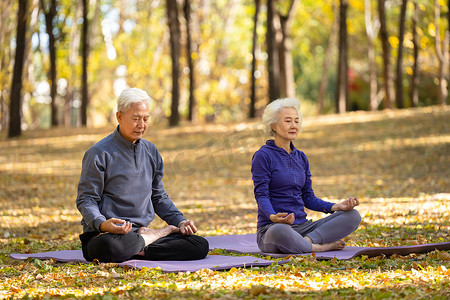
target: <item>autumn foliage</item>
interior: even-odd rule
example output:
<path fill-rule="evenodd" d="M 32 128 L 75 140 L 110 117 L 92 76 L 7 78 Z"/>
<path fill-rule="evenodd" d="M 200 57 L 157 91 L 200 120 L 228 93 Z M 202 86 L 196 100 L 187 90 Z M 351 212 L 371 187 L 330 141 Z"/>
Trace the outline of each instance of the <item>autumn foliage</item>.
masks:
<path fill-rule="evenodd" d="M 118 267 L 114 264 L 99 264 L 59 263 L 52 260 L 38 260 L 16 261 L 9 258 L 9 253 L 26 253 L 80 248 L 78 235 L 81 231 L 80 216 L 75 206 L 76 189 L 84 151 L 115 128 L 98 129 L 55 129 L 44 131 L 27 131 L 22 138 L 8 140 L 3 135 L 0 140 L 0 298 L 96 298 L 105 299 L 128 298 L 248 298 L 298 298 L 329 299 L 340 298 L 363 299 L 405 298 L 420 299 L 447 299 L 450 295 L 450 251 L 441 251 L 403 256 L 369 258 L 364 256 L 348 261 L 317 261 L 314 256 L 292 257 L 291 263 L 255 268 L 235 268 L 225 271 L 200 270 L 194 273 L 164 273 L 158 269 L 134 269 Z M 359 209 L 363 219 L 359 229 L 346 240 L 348 246 L 389 246 L 450 241 L 450 134 L 450 108 L 429 107 L 368 113 L 363 112 L 308 118 L 304 120 L 304 128 L 295 145 L 309 156 L 315 194 L 330 201 L 338 201 L 348 196 L 357 196 L 362 203 Z M 152 124 L 145 137 L 157 145 L 165 161 L 165 184 L 170 196 L 187 217 L 196 221 L 200 234 L 204 236 L 253 233 L 256 225 L 256 204 L 254 200 L 250 169 L 252 154 L 266 141 L 258 122 L 245 123 L 192 125 L 168 129 L 158 124 Z M 213 254 L 236 255 L 216 249 Z M 163 222 L 156 219 L 152 226 L 161 227 Z M 310 213 L 311 218 L 321 217 L 320 213 Z"/>

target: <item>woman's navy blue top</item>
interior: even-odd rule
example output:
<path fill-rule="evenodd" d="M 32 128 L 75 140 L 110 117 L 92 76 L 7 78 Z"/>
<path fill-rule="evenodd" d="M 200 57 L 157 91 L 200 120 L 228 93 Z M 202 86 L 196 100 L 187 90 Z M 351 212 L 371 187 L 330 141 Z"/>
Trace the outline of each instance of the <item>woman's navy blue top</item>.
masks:
<path fill-rule="evenodd" d="M 331 213 L 331 207 L 335 204 L 323 200 L 315 196 L 312 187 L 311 176 L 308 159 L 303 152 L 295 148 L 291 141 L 291 148 L 292 150 L 290 154 L 283 149 L 276 146 L 274 140 L 269 140 L 253 156 L 251 169 L 254 186 L 254 192 L 256 201 L 258 205 L 258 219 L 257 228 L 273 222 L 269 219 L 271 214 L 284 213 L 294 213 L 295 217 L 294 224 L 301 224 L 307 221 L 304 208 L 327 213 Z"/>

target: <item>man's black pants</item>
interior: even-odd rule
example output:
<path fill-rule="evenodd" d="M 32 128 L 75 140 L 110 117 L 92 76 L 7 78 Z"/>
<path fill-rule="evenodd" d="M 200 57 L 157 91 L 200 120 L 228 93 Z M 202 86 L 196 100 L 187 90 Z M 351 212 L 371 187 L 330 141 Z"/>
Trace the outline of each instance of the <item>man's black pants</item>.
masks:
<path fill-rule="evenodd" d="M 84 258 L 89 261 L 96 259 L 101 262 L 122 262 L 131 259 L 154 260 L 195 260 L 205 258 L 209 250 L 209 246 L 208 242 L 205 238 L 194 235 L 183 235 L 180 233 L 175 233 L 161 238 L 146 246 L 143 237 L 136 232 L 131 232 L 127 234 L 123 235 L 109 233 L 87 232 L 80 235 L 83 253 Z M 143 250 L 145 253 L 144 257 L 136 254 Z"/>

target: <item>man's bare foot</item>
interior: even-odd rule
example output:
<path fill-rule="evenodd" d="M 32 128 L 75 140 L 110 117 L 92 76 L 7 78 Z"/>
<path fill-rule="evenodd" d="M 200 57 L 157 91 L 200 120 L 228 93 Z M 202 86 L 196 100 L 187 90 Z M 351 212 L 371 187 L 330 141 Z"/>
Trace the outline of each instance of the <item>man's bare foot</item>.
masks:
<path fill-rule="evenodd" d="M 159 237 L 165 236 L 169 234 L 179 232 L 179 228 L 175 226 L 171 225 L 168 225 L 168 226 L 158 229 L 149 228 L 147 227 L 143 227 L 139 228 L 137 232 L 142 235 L 142 234 L 164 234 L 161 236 Z M 163 233 L 168 233 L 166 234 Z"/>
<path fill-rule="evenodd" d="M 323 244 L 312 244 L 312 252 L 320 252 L 337 250 L 341 250 L 345 247 L 345 243 L 341 240 Z"/>
<path fill-rule="evenodd" d="M 165 227 L 160 229 L 155 229 L 144 227 L 139 228 L 137 232 L 143 237 L 145 242 L 145 246 L 149 245 L 150 244 L 158 239 L 166 236 L 170 234 L 180 232 L 180 230 L 177 226 L 169 225 Z M 140 255 L 144 255 L 144 251 L 142 251 L 137 254 Z"/>

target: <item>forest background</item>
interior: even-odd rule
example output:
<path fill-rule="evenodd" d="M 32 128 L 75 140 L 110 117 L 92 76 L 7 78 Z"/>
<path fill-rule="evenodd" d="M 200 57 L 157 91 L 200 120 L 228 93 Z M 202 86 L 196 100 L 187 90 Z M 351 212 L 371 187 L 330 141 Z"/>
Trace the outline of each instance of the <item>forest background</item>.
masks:
<path fill-rule="evenodd" d="M 169 125 L 178 125 L 182 118 L 197 122 L 236 121 L 260 115 L 262 108 L 270 101 L 280 97 L 297 97 L 302 101 L 304 115 L 322 113 L 447 104 L 449 25 L 448 2 L 441 0 L 376 0 L 313 1 L 285 0 L 252 1 L 236 0 L 202 1 L 83 0 L 79 1 L 55 0 L 30 0 L 10 1 L 2 0 L 0 8 L 0 128 L 3 132 L 9 127 L 9 136 L 21 135 L 21 130 L 61 126 L 103 126 L 114 121 L 115 98 L 124 87 L 141 87 L 155 99 L 151 116 L 156 122 L 169 119 Z"/>
<path fill-rule="evenodd" d="M 115 129 L 114 113 L 117 95 L 126 87 L 141 87 L 154 99 L 150 128 L 145 137 L 157 145 L 165 162 L 165 186 L 170 196 L 185 215 L 196 222 L 201 236 L 255 233 L 257 211 L 250 171 L 252 155 L 266 140 L 258 118 L 267 102 L 280 97 L 298 97 L 304 114 L 303 130 L 295 144 L 309 156 L 316 195 L 333 202 L 356 195 L 362 202 L 358 208 L 363 219 L 358 229 L 345 242 L 349 246 L 379 247 L 448 242 L 450 226 L 450 131 L 448 98 L 449 2 L 437 0 L 342 0 L 338 1 L 286 0 L 247 1 L 243 0 L 152 0 L 0 0 L 0 244 L 0 299 L 29 298 L 135 299 L 140 298 L 261 298 L 448 299 L 450 295 L 450 251 L 441 251 L 403 256 L 361 257 L 347 261 L 319 261 L 313 256 L 291 258 L 289 263 L 258 268 L 242 268 L 219 271 L 204 269 L 197 272 L 164 273 L 159 269 L 130 269 L 111 264 L 59 263 L 53 260 L 12 260 L 9 254 L 80 249 L 80 214 L 74 204 L 83 154 L 93 144 Z M 158 217 L 151 225 L 156 228 L 165 225 Z M 218 249 L 209 254 L 237 255 Z M 324 214 L 307 212 L 314 220 Z"/>

